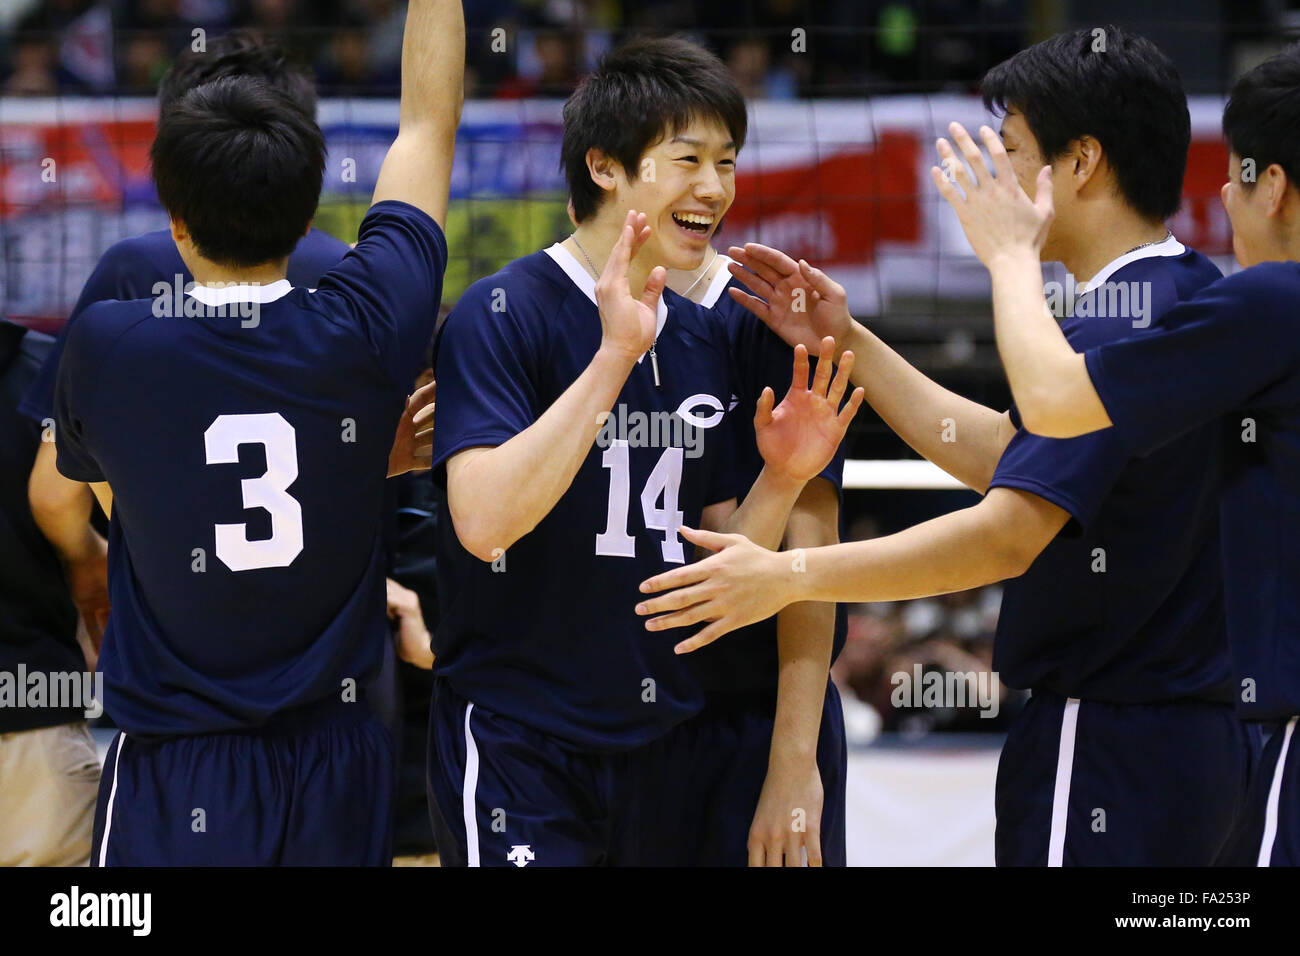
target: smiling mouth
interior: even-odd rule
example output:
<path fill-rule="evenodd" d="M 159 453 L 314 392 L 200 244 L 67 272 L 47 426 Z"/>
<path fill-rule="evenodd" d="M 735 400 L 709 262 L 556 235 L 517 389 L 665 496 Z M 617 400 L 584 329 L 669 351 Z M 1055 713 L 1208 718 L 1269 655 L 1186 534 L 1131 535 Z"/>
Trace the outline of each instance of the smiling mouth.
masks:
<path fill-rule="evenodd" d="M 674 222 L 680 227 L 700 237 L 707 237 L 714 225 L 714 217 L 695 214 L 673 213 L 672 217 Z"/>

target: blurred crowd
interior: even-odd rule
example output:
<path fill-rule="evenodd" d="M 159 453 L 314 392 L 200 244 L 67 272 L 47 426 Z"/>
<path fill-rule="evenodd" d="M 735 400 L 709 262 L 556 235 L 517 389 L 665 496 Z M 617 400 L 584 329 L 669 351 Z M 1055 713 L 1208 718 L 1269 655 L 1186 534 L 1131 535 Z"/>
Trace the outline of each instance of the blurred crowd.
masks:
<path fill-rule="evenodd" d="M 778 99 L 814 95 L 860 95 L 880 90 L 970 88 L 988 67 L 1023 46 L 1028 0 L 915 2 L 892 0 L 731 0 L 723 5 L 681 0 L 474 0 L 465 4 L 469 34 L 467 96 L 484 98 L 563 97 L 603 52 L 631 32 L 682 32 L 709 44 L 727 61 L 748 96 Z M 244 27 L 278 37 L 316 69 L 322 93 L 387 96 L 396 92 L 405 4 L 402 0 L 11 0 L 0 6 L 0 69 L 4 92 L 15 96 L 90 93 L 151 93 L 176 52 L 209 32 Z"/>

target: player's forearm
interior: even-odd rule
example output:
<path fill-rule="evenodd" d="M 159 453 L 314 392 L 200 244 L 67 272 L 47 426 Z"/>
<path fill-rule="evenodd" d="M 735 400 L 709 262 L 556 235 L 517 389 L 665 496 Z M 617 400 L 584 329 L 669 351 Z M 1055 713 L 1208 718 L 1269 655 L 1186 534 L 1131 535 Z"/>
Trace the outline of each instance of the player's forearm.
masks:
<path fill-rule="evenodd" d="M 55 463 L 57 453 L 55 443 L 41 443 L 28 483 L 29 502 L 34 520 L 64 562 L 71 563 L 91 559 L 98 553 L 97 542 L 101 540 L 90 524 L 94 496 L 88 485 L 68 479 L 58 472 Z"/>
<path fill-rule="evenodd" d="M 729 517 L 721 529 L 708 529 L 744 535 L 757 544 L 770 549 L 779 548 L 792 510 L 806 483 L 794 480 L 780 474 L 766 465 L 741 504 Z"/>
<path fill-rule="evenodd" d="M 1026 550 L 990 511 L 976 506 L 944 515 L 889 536 L 869 540 L 808 549 L 789 561 L 788 596 L 791 603 L 798 601 L 849 602 L 875 602 L 913 599 L 976 588 L 1022 574 L 1027 566 Z"/>
<path fill-rule="evenodd" d="M 814 765 L 834 636 L 836 605 L 826 603 L 802 602 L 785 608 L 777 616 L 779 672 L 776 715 L 769 755 L 769 769 L 801 770 Z M 826 480 L 814 479 L 801 495 L 792 513 L 786 532 L 786 547 L 816 547 L 833 545 L 838 542 L 839 499 L 836 491 Z"/>
<path fill-rule="evenodd" d="M 990 263 L 997 345 L 1026 430 L 1049 437 L 1071 437 L 1109 426 L 1110 422 L 1089 377 L 1083 355 L 1073 350 L 1045 304 L 1037 255 L 1029 248 L 1005 252 Z"/>
<path fill-rule="evenodd" d="M 604 413 L 609 413 L 634 365 L 634 361 L 601 349 L 577 380 L 532 425 L 503 444 L 481 452 L 461 465 L 454 457 L 448 466 L 448 505 L 458 537 L 467 550 L 483 560 L 491 560 L 537 526 L 568 489 L 601 430 Z"/>
<path fill-rule="evenodd" d="M 894 432 L 918 453 L 978 492 L 986 491 L 1001 456 L 1014 431 L 1006 416 L 946 389 L 924 375 L 864 326 L 855 321 L 852 333 L 843 347 L 853 350 L 856 360 L 851 377 L 853 384 L 864 388 L 866 400 Z"/>
<path fill-rule="evenodd" d="M 425 130 L 444 135 L 454 132 L 459 120 L 463 99 L 465 47 L 465 23 L 461 0 L 410 0 L 407 9 L 401 61 L 401 92 L 399 127 L 402 131 Z"/>

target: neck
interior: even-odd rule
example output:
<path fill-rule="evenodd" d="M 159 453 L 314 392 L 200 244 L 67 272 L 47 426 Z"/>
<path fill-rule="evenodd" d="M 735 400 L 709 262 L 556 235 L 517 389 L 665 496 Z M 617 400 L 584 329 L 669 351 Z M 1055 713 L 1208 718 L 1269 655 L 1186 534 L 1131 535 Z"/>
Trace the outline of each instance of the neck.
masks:
<path fill-rule="evenodd" d="M 667 271 L 667 287 L 679 294 L 688 297 L 697 304 L 701 302 L 718 271 L 722 268 L 723 260 L 713 247 L 706 254 L 704 265 L 694 270 L 686 271 L 671 269 Z"/>
<path fill-rule="evenodd" d="M 288 259 L 248 268 L 228 268 L 204 259 L 196 257 L 196 261 L 189 265 L 196 284 L 222 286 L 233 284 L 268 285 L 286 278 Z"/>
<path fill-rule="evenodd" d="M 597 276 L 602 272 L 611 251 L 618 239 L 623 225 L 621 218 L 616 222 L 606 216 L 597 216 L 579 225 L 573 236 L 565 241 L 565 245 L 583 267 L 590 272 L 593 266 Z M 628 276 L 631 294 L 635 298 L 640 298 L 653 265 L 645 255 L 634 255 L 631 261 Z"/>
<path fill-rule="evenodd" d="M 1068 235 L 1078 238 L 1062 251 L 1060 259 L 1079 285 L 1085 284 L 1110 262 L 1139 246 L 1160 241 L 1169 233 L 1165 224 L 1144 219 L 1126 210 L 1117 213 L 1113 208 L 1091 216 L 1084 217 L 1084 221 L 1072 224 Z"/>

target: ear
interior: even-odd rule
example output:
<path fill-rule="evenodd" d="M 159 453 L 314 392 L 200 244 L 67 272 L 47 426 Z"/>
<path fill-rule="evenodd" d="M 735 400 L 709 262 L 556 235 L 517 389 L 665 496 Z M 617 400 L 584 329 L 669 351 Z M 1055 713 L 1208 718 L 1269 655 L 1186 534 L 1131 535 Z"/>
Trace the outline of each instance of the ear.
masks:
<path fill-rule="evenodd" d="M 1074 163 L 1074 169 L 1073 176 L 1080 190 L 1097 175 L 1105 162 L 1104 152 L 1099 141 L 1092 136 L 1086 135 L 1071 143 L 1071 157 Z"/>
<path fill-rule="evenodd" d="M 620 164 L 601 150 L 594 147 L 588 150 L 586 157 L 587 166 L 592 179 L 601 189 L 607 192 L 612 192 L 616 188 L 618 172 L 622 169 Z"/>
<path fill-rule="evenodd" d="M 1283 168 L 1278 164 L 1271 164 L 1265 171 L 1255 188 L 1266 190 L 1263 196 L 1265 203 L 1265 215 L 1270 218 L 1274 218 L 1281 214 L 1286 203 L 1290 187 L 1294 185 L 1289 180 Z"/>

